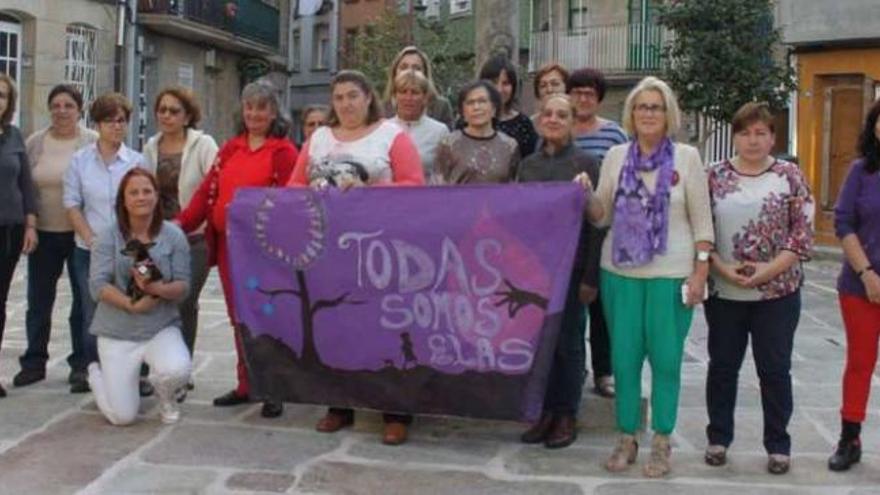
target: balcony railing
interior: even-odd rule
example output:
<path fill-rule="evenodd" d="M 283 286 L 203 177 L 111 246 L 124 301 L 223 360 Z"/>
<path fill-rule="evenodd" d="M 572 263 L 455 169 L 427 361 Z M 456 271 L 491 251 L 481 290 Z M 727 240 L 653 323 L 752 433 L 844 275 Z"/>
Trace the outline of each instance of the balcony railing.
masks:
<path fill-rule="evenodd" d="M 279 10 L 259 0 L 139 0 L 138 7 L 140 13 L 172 15 L 229 32 L 235 35 L 277 48 L 279 44 Z"/>
<path fill-rule="evenodd" d="M 668 30 L 654 23 L 622 23 L 618 24 L 589 26 L 575 31 L 552 31 L 532 32 L 531 37 L 529 59 L 529 70 L 534 71 L 547 62 L 556 61 L 569 68 L 592 67 L 607 73 L 640 73 L 657 71 L 662 67 L 661 54 L 664 46 L 671 36 Z"/>

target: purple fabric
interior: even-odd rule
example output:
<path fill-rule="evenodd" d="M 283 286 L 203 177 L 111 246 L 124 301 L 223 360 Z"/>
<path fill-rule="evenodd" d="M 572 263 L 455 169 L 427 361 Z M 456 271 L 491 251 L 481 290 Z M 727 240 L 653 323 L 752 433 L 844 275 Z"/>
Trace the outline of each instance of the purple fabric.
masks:
<path fill-rule="evenodd" d="M 854 162 L 838 196 L 835 212 L 834 224 L 836 236 L 841 239 L 850 234 L 856 234 L 872 266 L 880 273 L 880 172 L 869 173 L 865 171 L 863 158 Z M 848 262 L 844 261 L 838 280 L 837 288 L 840 293 L 866 297 L 864 285 Z"/>
<path fill-rule="evenodd" d="M 316 191 L 305 188 L 240 190 L 228 212 L 228 238 L 237 316 L 256 398 L 269 392 L 286 400 L 402 412 L 446 414 L 515 419 L 535 419 L 540 413 L 580 228 L 584 198 L 578 186 L 570 183 L 495 186 L 379 187 Z"/>
<path fill-rule="evenodd" d="M 667 246 L 670 193 L 674 171 L 674 147 L 672 142 L 667 136 L 650 156 L 642 157 L 637 139 L 631 142 L 620 175 L 614 199 L 614 215 L 611 230 L 613 234 L 612 253 L 612 261 L 616 267 L 627 268 L 642 266 L 650 263 L 655 255 L 665 254 Z M 657 170 L 657 179 L 654 193 L 650 193 L 639 173 Z"/>

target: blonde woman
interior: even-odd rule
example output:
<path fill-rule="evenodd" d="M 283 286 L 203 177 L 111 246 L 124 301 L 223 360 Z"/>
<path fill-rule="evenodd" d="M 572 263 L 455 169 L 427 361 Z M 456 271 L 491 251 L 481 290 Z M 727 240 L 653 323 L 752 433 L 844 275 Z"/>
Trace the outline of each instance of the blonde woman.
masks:
<path fill-rule="evenodd" d="M 395 57 L 390 65 L 384 89 L 385 115 L 394 115 L 396 103 L 394 91 L 394 79 L 405 70 L 414 70 L 423 74 L 430 83 L 431 90 L 426 111 L 428 116 L 441 122 L 451 129 L 454 122 L 453 110 L 449 100 L 437 93 L 433 78 L 433 70 L 428 56 L 421 50 L 414 46 L 406 46 Z"/>

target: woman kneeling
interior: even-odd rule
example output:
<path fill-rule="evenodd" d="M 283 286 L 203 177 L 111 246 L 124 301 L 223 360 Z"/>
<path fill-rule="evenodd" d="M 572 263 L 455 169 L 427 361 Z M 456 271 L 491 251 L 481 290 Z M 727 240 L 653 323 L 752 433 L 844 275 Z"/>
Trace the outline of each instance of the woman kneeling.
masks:
<path fill-rule="evenodd" d="M 190 355 L 180 333 L 181 321 L 177 305 L 188 295 L 190 274 L 188 241 L 182 231 L 172 223 L 163 220 L 159 204 L 156 179 L 147 171 L 135 168 L 122 178 L 115 206 L 117 224 L 99 234 L 91 255 L 90 290 L 98 305 L 90 330 L 99 339 L 97 344 L 100 363 L 94 362 L 89 365 L 89 382 L 99 409 L 113 425 L 126 425 L 134 422 L 139 406 L 138 381 L 142 362 L 149 364 L 152 373 L 150 378 L 159 398 L 162 423 L 174 423 L 180 418 L 175 399 L 176 391 L 188 383 L 191 367 Z"/>

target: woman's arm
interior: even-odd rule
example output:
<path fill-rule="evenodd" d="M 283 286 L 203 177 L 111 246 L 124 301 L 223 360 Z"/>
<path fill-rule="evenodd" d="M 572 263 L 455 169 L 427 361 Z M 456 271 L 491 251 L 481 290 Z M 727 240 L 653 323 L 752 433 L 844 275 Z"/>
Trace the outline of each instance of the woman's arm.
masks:
<path fill-rule="evenodd" d="M 63 204 L 75 232 L 89 248 L 94 242 L 95 234 L 86 220 L 82 210 L 84 203 L 82 192 L 83 187 L 81 173 L 84 164 L 80 161 L 83 159 L 75 155 L 72 159 L 64 175 L 63 192 Z"/>

